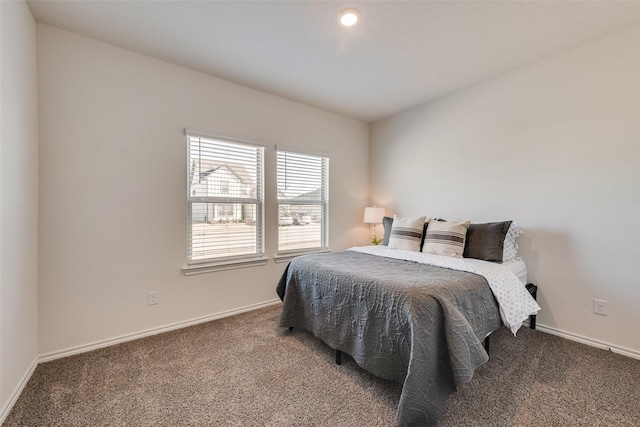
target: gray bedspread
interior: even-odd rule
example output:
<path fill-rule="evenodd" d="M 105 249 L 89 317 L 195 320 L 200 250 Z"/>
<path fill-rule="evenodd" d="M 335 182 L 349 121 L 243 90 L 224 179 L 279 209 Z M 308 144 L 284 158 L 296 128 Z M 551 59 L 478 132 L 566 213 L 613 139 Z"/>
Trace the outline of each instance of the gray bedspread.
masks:
<path fill-rule="evenodd" d="M 404 384 L 395 420 L 401 426 L 435 425 L 441 415 L 446 399 L 460 385 L 469 381 L 476 369 L 489 359 L 481 343 L 486 336 L 501 325 L 497 303 L 485 279 L 475 274 L 354 252 L 339 252 L 301 256 L 292 260 L 275 289 L 283 302 L 279 326 L 306 329 L 333 348 L 351 355 L 358 365 L 377 376 Z"/>

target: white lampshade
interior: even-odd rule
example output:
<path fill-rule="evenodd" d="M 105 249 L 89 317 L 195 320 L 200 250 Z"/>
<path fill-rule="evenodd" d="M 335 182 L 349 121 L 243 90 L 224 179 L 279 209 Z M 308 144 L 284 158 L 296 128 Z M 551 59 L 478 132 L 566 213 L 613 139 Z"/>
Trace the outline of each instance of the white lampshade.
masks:
<path fill-rule="evenodd" d="M 382 220 L 385 214 L 385 209 L 381 207 L 366 207 L 364 215 L 364 223 L 373 224 L 378 224 L 382 223 Z"/>

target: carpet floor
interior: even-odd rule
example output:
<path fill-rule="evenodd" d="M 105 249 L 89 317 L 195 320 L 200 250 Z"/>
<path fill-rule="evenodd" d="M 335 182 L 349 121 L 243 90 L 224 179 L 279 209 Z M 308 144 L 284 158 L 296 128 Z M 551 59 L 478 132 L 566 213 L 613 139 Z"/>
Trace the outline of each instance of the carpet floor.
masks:
<path fill-rule="evenodd" d="M 307 332 L 277 328 L 280 306 L 275 306 L 41 364 L 37 368 L 3 425 L 9 426 L 392 426 L 402 386 L 377 378 L 361 369 L 345 354 L 341 366 L 335 365 L 333 351 Z M 449 398 L 439 426 L 640 426 L 640 361 L 536 331 L 523 328 L 515 339 L 505 327 L 492 335 L 490 361 L 478 370 L 472 380 Z"/>

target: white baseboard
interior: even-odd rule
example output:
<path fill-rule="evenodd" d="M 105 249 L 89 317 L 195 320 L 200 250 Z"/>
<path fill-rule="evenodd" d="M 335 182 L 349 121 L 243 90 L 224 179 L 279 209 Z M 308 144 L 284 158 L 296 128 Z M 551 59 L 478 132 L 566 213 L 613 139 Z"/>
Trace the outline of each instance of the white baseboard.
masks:
<path fill-rule="evenodd" d="M 18 399 L 24 388 L 28 382 L 35 370 L 39 362 L 39 357 L 35 357 L 28 369 L 23 376 L 19 383 L 15 388 L 9 397 L 7 404 L 1 409 L 0 416 L 0 425 L 2 425 L 13 407 Z"/>
<path fill-rule="evenodd" d="M 134 340 L 161 333 L 183 328 L 210 321 L 235 315 L 246 312 L 281 304 L 280 299 L 275 299 L 268 301 L 250 305 L 239 308 L 174 323 L 129 334 L 119 336 L 104 340 L 52 352 L 40 355 L 38 362 L 45 362 L 102 348 L 125 342 Z"/>
<path fill-rule="evenodd" d="M 640 360 L 640 351 L 630 349 L 612 344 L 602 341 L 580 335 L 537 323 L 536 330 L 558 336 L 594 347 L 603 349 L 632 358 Z"/>

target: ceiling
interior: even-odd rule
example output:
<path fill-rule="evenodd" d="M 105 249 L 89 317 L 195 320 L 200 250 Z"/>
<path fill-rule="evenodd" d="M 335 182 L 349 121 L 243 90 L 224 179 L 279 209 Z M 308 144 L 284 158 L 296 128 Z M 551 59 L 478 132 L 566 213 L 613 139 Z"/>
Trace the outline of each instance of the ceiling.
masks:
<path fill-rule="evenodd" d="M 35 20 L 262 91 L 370 122 L 392 115 L 406 109 L 640 23 L 640 1 L 590 1 L 353 1 L 50 1 L 27 0 Z M 358 7 L 362 18 L 356 26 L 348 28 L 338 25 L 338 12 L 347 7 Z"/>

